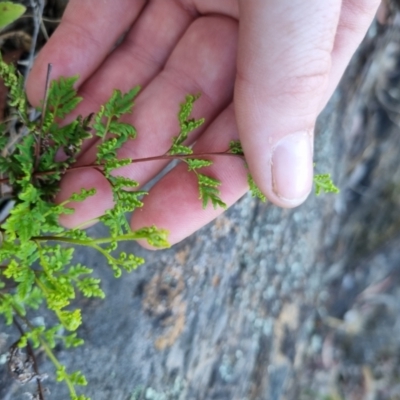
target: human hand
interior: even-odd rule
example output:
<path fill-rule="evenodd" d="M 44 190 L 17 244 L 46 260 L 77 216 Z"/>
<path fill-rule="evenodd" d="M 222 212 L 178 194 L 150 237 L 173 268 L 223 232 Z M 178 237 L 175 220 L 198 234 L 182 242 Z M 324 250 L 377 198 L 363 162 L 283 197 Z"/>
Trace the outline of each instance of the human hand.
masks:
<path fill-rule="evenodd" d="M 312 155 L 313 130 L 317 116 L 329 99 L 350 59 L 366 32 L 381 1 L 375 0 L 218 0 L 70 0 L 60 25 L 38 57 L 27 82 L 27 90 L 30 101 L 37 106 L 43 94 L 47 64 L 53 63 L 52 77 L 79 75 L 79 93 L 85 98 L 74 114 L 86 115 L 97 110 L 109 97 L 115 87 L 124 92 L 139 84 L 143 88 L 135 103 L 134 113 L 127 120 L 138 129 L 138 137 L 121 150 L 120 157 L 141 158 L 166 153 L 178 128 L 176 118 L 179 104 L 187 93 L 203 93 L 195 105 L 195 117 L 206 117 L 206 124 L 192 136 L 195 153 L 225 151 L 231 141 L 240 138 L 250 170 L 257 184 L 270 201 L 282 207 L 293 207 L 302 203 L 311 191 L 313 170 Z M 153 225 L 170 230 L 170 243 L 178 242 L 216 217 L 222 211 L 209 208 L 202 210 L 195 178 L 186 172 L 186 165 L 178 165 L 155 185 L 144 200 L 144 207 L 132 215 L 132 229 Z M 61 183 L 60 201 L 83 188 L 96 188 L 96 195 L 74 206 L 76 213 L 63 217 L 62 224 L 74 226 L 100 215 L 112 205 L 111 191 L 105 178 L 95 169 L 82 169 L 65 175 Z M 223 157 L 215 160 L 207 173 L 222 181 L 221 197 L 230 206 L 247 191 L 246 174 L 241 160 Z M 149 181 L 165 166 L 162 162 L 136 164 L 122 168 L 118 172 L 142 183 Z M 95 157 L 95 140 L 88 140 L 77 163 L 90 164 Z M 114 46 L 126 31 L 122 44 Z"/>

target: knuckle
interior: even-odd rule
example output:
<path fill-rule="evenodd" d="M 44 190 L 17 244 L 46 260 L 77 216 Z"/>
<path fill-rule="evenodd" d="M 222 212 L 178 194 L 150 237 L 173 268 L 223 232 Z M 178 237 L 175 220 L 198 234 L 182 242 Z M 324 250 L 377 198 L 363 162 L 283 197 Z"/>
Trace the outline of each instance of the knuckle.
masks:
<path fill-rule="evenodd" d="M 327 80 L 327 74 L 324 72 L 320 72 L 314 71 L 309 73 L 303 73 L 297 74 L 287 78 L 282 84 L 280 88 L 281 95 L 285 97 L 289 96 L 302 101 L 304 97 L 321 92 L 321 89 L 324 88 Z"/>
<path fill-rule="evenodd" d="M 382 0 L 346 0 L 343 4 L 341 16 L 339 24 L 339 31 L 348 31 L 356 34 L 365 33 L 365 27 L 363 21 L 366 21 L 370 22 L 376 13 L 379 6 Z"/>
<path fill-rule="evenodd" d="M 73 41 L 75 46 L 79 47 L 84 42 L 89 42 L 91 46 L 99 49 L 102 48 L 103 44 L 95 35 L 93 35 L 92 31 L 84 25 L 78 23 L 72 18 L 65 16 L 62 21 L 63 26 L 65 26 L 69 32 L 69 40 Z"/>
<path fill-rule="evenodd" d="M 356 16 L 357 15 L 374 15 L 378 7 L 381 2 L 381 0 L 346 0 L 344 3 L 343 7 Z"/>
<path fill-rule="evenodd" d="M 285 76 L 282 78 L 276 91 L 282 98 L 285 102 L 287 101 L 299 103 L 306 102 L 312 100 L 315 96 L 320 97 L 324 91 L 328 83 L 331 65 L 331 58 L 330 53 L 323 51 L 319 57 L 314 57 L 301 62 Z M 303 105 L 307 107 L 307 103 Z"/>

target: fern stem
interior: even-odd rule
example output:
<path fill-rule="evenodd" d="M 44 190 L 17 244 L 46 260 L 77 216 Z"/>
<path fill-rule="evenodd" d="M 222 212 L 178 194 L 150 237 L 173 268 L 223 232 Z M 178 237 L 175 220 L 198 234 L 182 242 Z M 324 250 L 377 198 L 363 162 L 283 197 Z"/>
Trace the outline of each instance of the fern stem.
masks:
<path fill-rule="evenodd" d="M 105 133 L 103 137 L 101 139 L 103 143 L 108 133 L 110 126 L 110 125 L 112 121 L 112 117 L 108 117 L 105 129 Z"/>
<path fill-rule="evenodd" d="M 225 152 L 196 153 L 192 154 L 182 155 L 163 155 L 137 159 L 133 159 L 132 164 L 144 162 L 154 161 L 171 160 L 179 160 L 199 158 L 207 157 L 220 156 L 225 156 L 236 157 L 240 158 L 244 160 L 244 155 L 240 154 L 236 154 L 225 151 Z M 64 171 L 66 173 L 83 169 L 92 168 L 99 169 L 104 167 L 102 165 L 94 164 L 87 164 L 89 165 L 77 166 L 72 166 Z M 60 171 L 50 170 L 52 171 L 45 171 L 35 172 L 32 176 L 37 177 L 51 175 Z M 0 178 L 0 184 L 9 182 L 9 178 Z"/>
<path fill-rule="evenodd" d="M 40 374 L 38 369 L 38 365 L 36 357 L 32 347 L 29 341 L 27 341 L 27 348 L 29 356 L 32 358 L 33 362 L 33 367 L 36 374 L 38 377 Z M 41 382 L 39 378 L 36 378 L 36 382 L 38 386 L 38 390 L 39 400 L 44 400 L 43 390 Z M 13 321 L 20 333 L 22 337 L 25 333 L 22 327 L 14 315 Z"/>
<path fill-rule="evenodd" d="M 82 246 L 86 246 L 93 247 L 98 245 L 105 244 L 112 242 L 128 241 L 132 240 L 136 240 L 147 239 L 147 234 L 139 234 L 135 232 L 130 233 L 125 235 L 114 236 L 116 237 L 101 238 L 90 240 L 82 240 L 64 237 L 54 236 L 47 236 L 35 237 L 31 240 L 47 242 L 48 241 L 56 241 L 66 243 Z"/>
<path fill-rule="evenodd" d="M 49 359 L 50 359 L 57 370 L 62 369 L 63 366 L 61 364 L 57 359 L 52 350 L 45 339 L 39 334 L 38 336 L 40 343 Z M 20 318 L 26 323 L 30 330 L 33 330 L 34 328 L 27 318 L 12 304 L 11 306 L 15 314 Z M 65 381 L 69 390 L 71 397 L 77 397 L 76 392 L 73 384 L 70 380 L 66 374 Z M 0 299 L 5 297 L 0 293 Z"/>
<path fill-rule="evenodd" d="M 200 158 L 216 156 L 231 156 L 238 157 L 244 160 L 244 155 L 231 153 L 227 151 L 222 152 L 199 153 L 170 155 L 164 154 L 162 155 L 143 158 L 136 159 L 132 159 L 132 164 L 144 162 L 154 161 L 171 160 L 179 160 Z M 93 164 L 89 164 L 91 165 L 80 166 L 68 168 L 66 172 L 85 168 L 89 168 L 102 167 L 101 165 Z"/>
<path fill-rule="evenodd" d="M 45 339 L 43 339 L 39 334 L 39 339 L 44 350 L 46 354 L 52 362 L 54 366 L 55 366 L 57 370 L 62 369 L 63 366 L 61 364 L 57 359 L 50 347 L 47 343 Z M 64 378 L 70 393 L 71 397 L 76 397 L 77 395 L 73 384 L 70 380 L 66 374 Z"/>
<path fill-rule="evenodd" d="M 35 170 L 38 168 L 40 160 L 41 144 L 43 133 L 43 128 L 47 110 L 48 93 L 49 89 L 50 81 L 50 77 L 52 68 L 52 64 L 48 64 L 45 87 L 43 104 L 39 130 L 39 134 L 38 134 L 35 152 Z"/>

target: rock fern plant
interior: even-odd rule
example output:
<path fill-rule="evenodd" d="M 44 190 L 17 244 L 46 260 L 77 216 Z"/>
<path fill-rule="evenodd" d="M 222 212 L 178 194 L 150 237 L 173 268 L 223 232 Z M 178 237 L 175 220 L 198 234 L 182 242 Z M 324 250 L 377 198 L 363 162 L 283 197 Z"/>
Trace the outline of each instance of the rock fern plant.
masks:
<path fill-rule="evenodd" d="M 72 400 L 88 400 L 85 396 L 77 393 L 77 386 L 87 384 L 86 379 L 80 371 L 71 372 L 59 362 L 53 350 L 59 341 L 66 347 L 74 347 L 84 344 L 76 332 L 82 322 L 81 311 L 73 302 L 79 291 L 83 296 L 105 298 L 99 279 L 93 278 L 91 268 L 73 262 L 74 248 L 83 246 L 94 249 L 102 254 L 116 277 L 135 269 L 145 261 L 141 258 L 118 250 L 119 242 L 129 240 L 145 240 L 154 247 L 168 247 L 167 232 L 154 226 L 132 231 L 125 214 L 141 207 L 146 192 L 137 189 L 139 182 L 115 174 L 114 170 L 131 163 L 133 159 L 118 159 L 117 152 L 125 142 L 136 137 L 135 127 L 121 121 L 122 116 L 131 112 L 139 87 L 125 93 L 115 90 L 110 98 L 95 115 L 77 118 L 61 128 L 58 123 L 78 105 L 81 100 L 73 86 L 78 77 L 61 78 L 50 83 L 39 120 L 30 118 L 30 109 L 25 96 L 23 79 L 13 66 L 5 64 L 0 57 L 0 75 L 9 91 L 9 122 L 0 124 L 0 183 L 1 197 L 13 202 L 13 207 L 0 226 L 0 313 L 7 324 L 15 324 L 21 334 L 10 350 L 8 365 L 13 376 L 22 383 L 37 381 L 37 391 L 31 398 L 43 400 L 45 396 L 41 381 L 45 377 L 39 373 L 33 350 L 41 347 L 55 366 L 57 380 L 66 382 Z M 83 141 L 93 134 L 101 138 L 95 163 L 86 167 L 99 170 L 108 181 L 112 190 L 115 206 L 98 219 L 109 228 L 109 237 L 89 237 L 84 230 L 63 228 L 58 222 L 60 215 L 74 213 L 68 203 L 82 201 L 95 194 L 95 189 L 87 190 L 83 189 L 61 204 L 54 204 L 61 177 L 72 170 Z M 199 171 L 213 163 L 206 155 L 196 156 L 191 148 L 184 144 L 190 133 L 205 121 L 191 118 L 192 108 L 198 96 L 188 95 L 178 114 L 180 133 L 173 138 L 170 149 L 164 154 L 150 159 L 178 159 L 187 164 L 188 170 L 197 176 L 199 196 L 204 206 L 226 207 L 219 195 L 219 181 Z M 36 325 L 31 322 L 31 317 L 42 304 L 54 313 L 56 323 L 52 326 Z M 337 191 L 328 175 L 316 176 L 316 191 Z M 226 152 L 220 154 L 244 157 L 240 142 L 232 142 Z M 264 198 L 249 174 L 249 184 L 254 196 Z M 56 154 L 61 150 L 65 156 L 61 162 Z"/>

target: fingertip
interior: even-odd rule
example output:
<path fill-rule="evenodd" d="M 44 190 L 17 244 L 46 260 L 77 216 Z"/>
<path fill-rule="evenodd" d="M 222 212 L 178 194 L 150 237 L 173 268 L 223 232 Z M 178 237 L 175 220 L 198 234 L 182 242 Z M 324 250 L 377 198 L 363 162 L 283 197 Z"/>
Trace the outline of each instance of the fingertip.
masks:
<path fill-rule="evenodd" d="M 247 157 L 250 170 L 257 185 L 265 196 L 275 205 L 285 208 L 293 208 L 303 203 L 307 198 L 312 190 L 313 174 L 313 134 L 307 131 L 301 131 L 296 133 L 285 135 L 274 143 L 266 142 L 255 149 L 250 148 L 251 156 Z"/>
<path fill-rule="evenodd" d="M 26 88 L 29 101 L 34 106 L 38 106 L 43 98 L 46 79 L 47 65 L 51 63 L 53 68 L 51 80 L 57 79 L 61 76 L 68 77 L 79 75 L 81 79 L 75 84 L 78 86 L 93 74 L 114 48 L 121 37 L 134 22 L 147 2 L 143 0 L 138 1 L 122 0 L 117 2 L 90 0 L 70 0 L 65 11 L 61 22 L 44 47 L 40 52 L 28 77 Z"/>
<path fill-rule="evenodd" d="M 312 152 L 312 140 L 311 135 L 307 132 L 298 132 L 282 137 L 272 150 L 271 163 L 272 190 L 279 199 L 279 203 L 284 207 L 292 208 L 303 203 L 310 193 L 312 186 L 312 175 L 313 171 Z"/>
<path fill-rule="evenodd" d="M 61 76 L 69 77 L 77 74 L 77 70 L 73 71 L 69 66 L 71 61 L 68 56 L 64 51 L 60 51 L 59 45 L 54 41 L 57 41 L 57 31 L 47 44 L 39 54 L 36 59 L 31 70 L 28 75 L 26 83 L 26 92 L 28 100 L 32 106 L 36 107 L 40 106 L 45 94 L 47 76 L 50 63 L 51 65 L 51 72 L 49 77 L 50 81 L 57 79 Z"/>
<path fill-rule="evenodd" d="M 40 59 L 37 59 L 31 70 L 28 75 L 26 83 L 26 92 L 28 100 L 31 105 L 35 107 L 39 107 L 44 95 L 45 78 L 46 77 L 42 78 L 42 69 L 40 63 Z"/>

